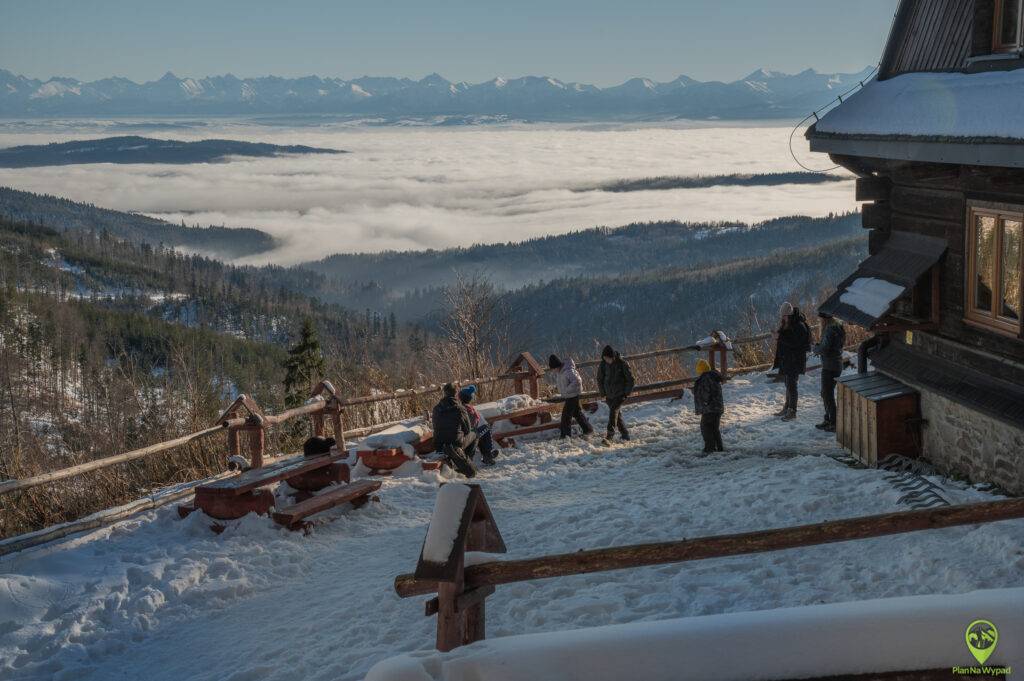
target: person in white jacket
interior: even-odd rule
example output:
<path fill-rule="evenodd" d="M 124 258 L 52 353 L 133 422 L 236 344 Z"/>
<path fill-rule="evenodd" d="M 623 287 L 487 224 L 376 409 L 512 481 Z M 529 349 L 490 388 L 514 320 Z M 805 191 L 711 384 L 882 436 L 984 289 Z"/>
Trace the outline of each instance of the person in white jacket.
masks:
<path fill-rule="evenodd" d="M 577 421 L 584 437 L 588 436 L 593 432 L 593 428 L 588 421 L 582 410 L 580 402 L 580 395 L 582 391 L 582 379 L 573 360 L 567 357 L 564 362 L 555 355 L 550 355 L 549 360 L 549 367 L 551 371 L 549 378 L 554 384 L 559 394 L 564 400 L 561 416 L 560 426 L 561 438 L 566 438 L 570 436 L 572 418 Z"/>

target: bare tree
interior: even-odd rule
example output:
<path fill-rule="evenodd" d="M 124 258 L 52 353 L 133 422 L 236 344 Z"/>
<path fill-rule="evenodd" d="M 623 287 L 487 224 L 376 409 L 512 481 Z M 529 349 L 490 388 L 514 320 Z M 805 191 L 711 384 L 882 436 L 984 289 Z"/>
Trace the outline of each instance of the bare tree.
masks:
<path fill-rule="evenodd" d="M 435 362 L 445 364 L 451 371 L 468 373 L 472 377 L 480 377 L 493 368 L 499 358 L 503 359 L 509 354 L 511 345 L 510 314 L 504 299 L 489 279 L 479 274 L 465 275 L 457 273 L 455 281 L 442 291 L 441 317 L 439 326 L 443 343 L 440 347 L 429 347 L 428 351 Z"/>

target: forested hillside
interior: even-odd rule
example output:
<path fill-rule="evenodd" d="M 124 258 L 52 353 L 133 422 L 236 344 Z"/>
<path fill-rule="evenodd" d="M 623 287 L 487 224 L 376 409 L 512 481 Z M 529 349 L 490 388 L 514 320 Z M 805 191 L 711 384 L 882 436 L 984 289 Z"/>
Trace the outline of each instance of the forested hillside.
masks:
<path fill-rule="evenodd" d="M 107 232 L 114 236 L 134 242 L 178 248 L 226 259 L 233 259 L 269 250 L 274 247 L 274 239 L 264 232 L 249 228 L 204 227 L 175 224 L 138 214 L 111 210 L 48 195 L 37 194 L 0 186 L 0 217 L 17 222 L 25 222 L 44 225 L 60 231 Z"/>
<path fill-rule="evenodd" d="M 302 266 L 349 285 L 343 295 L 362 296 L 356 305 L 392 304 L 401 318 L 422 309 L 422 301 L 436 288 L 450 282 L 455 272 L 476 272 L 485 274 L 496 286 L 507 289 L 565 278 L 611 276 L 667 267 L 684 268 L 765 254 L 777 249 L 792 249 L 823 244 L 862 233 L 858 214 L 844 214 L 818 218 L 798 216 L 780 218 L 753 225 L 739 222 L 687 223 L 676 221 L 635 223 L 620 227 L 601 227 L 516 242 L 427 251 L 386 252 L 371 254 L 338 254 Z M 329 298 L 333 293 L 326 289 L 321 295 Z M 411 301 L 402 301 L 403 296 L 412 293 Z M 338 296 L 337 302 L 355 303 Z"/>

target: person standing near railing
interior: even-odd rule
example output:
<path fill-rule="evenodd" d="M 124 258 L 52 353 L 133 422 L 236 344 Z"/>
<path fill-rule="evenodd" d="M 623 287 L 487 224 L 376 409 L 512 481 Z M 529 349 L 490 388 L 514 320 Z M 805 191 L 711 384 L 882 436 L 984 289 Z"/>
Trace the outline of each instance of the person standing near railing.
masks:
<path fill-rule="evenodd" d="M 708 453 L 724 451 L 720 427 L 721 419 L 724 412 L 724 403 L 722 387 L 722 376 L 718 371 L 712 368 L 707 360 L 701 358 L 696 365 L 698 377 L 693 386 L 693 390 L 695 413 L 701 416 L 700 428 L 704 444 L 703 452 Z"/>
<path fill-rule="evenodd" d="M 606 345 L 602 352 L 602 360 L 597 373 L 597 385 L 599 393 L 606 401 L 609 411 L 605 444 L 610 444 L 617 428 L 622 441 L 630 441 L 630 436 L 628 430 L 625 425 L 621 413 L 621 407 L 625 400 L 633 390 L 635 382 L 631 369 L 626 361 L 610 345 Z"/>
<path fill-rule="evenodd" d="M 814 353 L 820 356 L 822 364 L 821 369 L 821 394 L 825 411 L 824 421 L 815 427 L 828 432 L 836 432 L 837 407 L 835 393 L 836 381 L 843 371 L 843 350 L 846 334 L 842 323 L 829 314 L 819 311 L 819 316 L 822 321 L 822 330 L 819 342 L 814 346 Z"/>
<path fill-rule="evenodd" d="M 783 409 L 775 415 L 787 421 L 795 419 L 798 405 L 798 386 L 799 376 L 805 373 L 807 357 L 810 347 L 811 334 L 805 318 L 799 309 L 785 301 L 780 309 L 780 327 L 776 333 L 777 345 L 773 368 L 777 368 L 785 380 L 786 390 L 786 399 Z"/>
<path fill-rule="evenodd" d="M 569 357 L 563 361 L 553 354 L 549 358 L 549 367 L 552 373 L 549 378 L 554 384 L 560 396 L 564 398 L 561 415 L 560 428 L 560 435 L 563 440 L 571 435 L 571 429 L 572 419 L 576 420 L 585 439 L 593 433 L 593 429 L 583 412 L 580 401 L 580 395 L 582 391 L 582 379 L 573 360 Z"/>

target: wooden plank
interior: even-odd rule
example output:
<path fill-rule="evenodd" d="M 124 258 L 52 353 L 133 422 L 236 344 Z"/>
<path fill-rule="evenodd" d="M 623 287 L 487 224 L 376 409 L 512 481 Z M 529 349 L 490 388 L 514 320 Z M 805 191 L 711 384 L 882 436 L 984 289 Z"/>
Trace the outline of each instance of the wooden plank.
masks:
<path fill-rule="evenodd" d="M 465 568 L 465 584 L 468 588 L 663 564 L 758 553 L 959 526 L 1024 518 L 1024 497 L 980 503 L 866 516 L 798 526 L 669 542 L 642 544 L 589 550 L 527 559 L 497 561 Z M 437 589 L 437 581 L 416 579 L 411 573 L 395 578 L 395 589 L 399 596 L 407 597 L 431 593 Z"/>
<path fill-rule="evenodd" d="M 307 457 L 300 455 L 294 456 L 257 469 L 250 470 L 230 478 L 224 479 L 202 487 L 205 492 L 213 494 L 221 494 L 231 496 L 239 495 L 257 488 L 287 479 L 293 476 L 327 466 L 339 460 L 347 458 L 348 452 L 337 452 L 339 453 L 313 457 Z"/>
<path fill-rule="evenodd" d="M 167 441 L 159 443 L 117 455 L 91 461 L 71 467 L 18 480 L 11 480 L 0 482 L 0 494 L 27 489 L 32 487 L 64 479 L 117 464 L 139 459 L 152 454 L 168 450 L 210 436 L 223 430 L 220 424 Z"/>
<path fill-rule="evenodd" d="M 357 499 L 365 496 L 379 489 L 383 483 L 379 481 L 370 481 L 366 480 L 332 488 L 325 492 L 283 509 L 272 514 L 273 519 L 280 524 L 290 526 L 311 515 Z"/>

